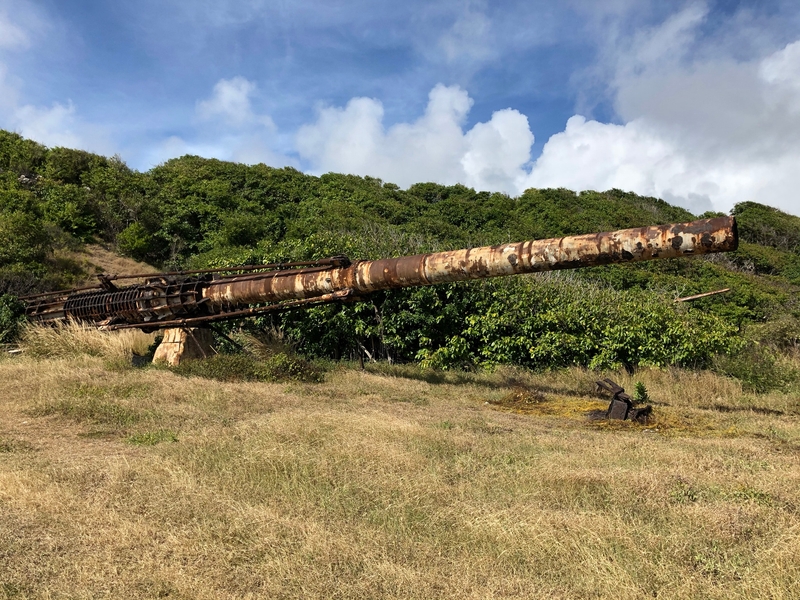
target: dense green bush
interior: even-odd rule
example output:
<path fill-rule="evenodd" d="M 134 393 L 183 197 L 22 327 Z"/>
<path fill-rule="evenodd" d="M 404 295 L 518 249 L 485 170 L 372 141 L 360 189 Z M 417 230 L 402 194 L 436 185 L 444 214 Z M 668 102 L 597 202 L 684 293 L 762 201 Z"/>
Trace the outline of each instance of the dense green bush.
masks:
<path fill-rule="evenodd" d="M 141 223 L 135 222 L 129 225 L 116 236 L 117 248 L 120 253 L 140 261 L 145 261 L 149 256 L 153 243 L 152 237 Z"/>
<path fill-rule="evenodd" d="M 31 140 L 27 140 L 16 134 L 0 129 L 0 171 L 10 174 L 15 180 L 19 176 L 27 176 L 35 174 L 43 165 L 48 152 L 45 147 Z"/>
<path fill-rule="evenodd" d="M 21 326 L 24 321 L 24 305 L 13 296 L 6 294 L 0 295 L 0 344 L 4 344 L 13 342 L 17 339 Z"/>
<path fill-rule="evenodd" d="M 517 199 L 499 193 L 477 192 L 462 185 L 416 184 L 405 190 L 375 178 L 333 174 L 314 177 L 293 169 L 243 165 L 188 156 L 170 160 L 144 173 L 131 170 L 121 160 L 63 148 L 48 148 L 0 130 L 0 293 L 34 291 L 63 283 L 65 263 L 57 259 L 58 248 L 96 239 L 115 243 L 121 253 L 168 269 L 217 267 L 248 263 L 314 259 L 343 253 L 355 258 L 374 258 L 691 220 L 692 214 L 659 200 L 617 190 L 577 192 L 564 189 L 529 189 Z M 795 299 L 800 281 L 800 219 L 756 203 L 742 203 L 735 208 L 743 240 L 739 252 L 724 256 L 599 267 L 552 278 L 521 277 L 378 293 L 362 304 L 324 306 L 251 321 L 244 328 L 278 327 L 304 355 L 352 359 L 360 355 L 448 368 L 517 364 L 541 369 L 573 364 L 601 367 L 664 365 L 708 366 L 716 354 L 734 356 L 742 343 L 740 331 L 754 325 L 777 322 L 780 315 L 800 317 Z M 674 306 L 674 297 L 729 287 L 732 292 L 696 301 L 689 306 Z M 219 358 L 228 370 L 256 368 L 250 359 Z M 780 339 L 796 340 L 788 327 L 772 333 Z M 776 350 L 791 348 L 794 340 L 773 344 Z M 293 371 L 291 364 L 275 364 L 276 372 Z"/>
<path fill-rule="evenodd" d="M 56 147 L 46 153 L 43 175 L 49 179 L 63 184 L 80 186 L 86 184 L 86 175 L 95 169 L 107 166 L 108 162 L 106 158 L 84 151 L 60 147 Z"/>
<path fill-rule="evenodd" d="M 29 214 L 17 211 L 10 212 L 0 212 L 0 267 L 12 265 L 34 266 L 43 261 L 49 248 L 50 238 L 40 221 Z"/>
<path fill-rule="evenodd" d="M 736 351 L 740 344 L 736 328 L 717 317 L 698 311 L 684 311 L 650 293 L 632 290 L 622 292 L 575 281 L 526 281 L 521 278 L 511 284 L 489 282 L 490 292 L 478 298 L 472 312 L 465 319 L 466 326 L 460 334 L 453 336 L 442 346 L 433 350 L 422 348 L 417 357 L 424 365 L 442 368 L 465 363 L 482 365 L 515 364 L 536 368 L 560 367 L 575 364 L 596 368 L 630 368 L 635 365 L 654 366 L 680 365 L 694 367 L 707 366 L 716 354 Z"/>
<path fill-rule="evenodd" d="M 96 223 L 86 190 L 74 184 L 66 184 L 60 185 L 49 183 L 42 186 L 42 205 L 43 219 L 54 224 L 82 241 L 89 241 L 97 231 Z"/>
<path fill-rule="evenodd" d="M 777 209 L 753 202 L 744 202 L 736 205 L 732 212 L 737 218 L 740 237 L 745 241 L 786 251 L 796 252 L 800 247 L 800 217 L 787 214 Z"/>
<path fill-rule="evenodd" d="M 790 314 L 784 314 L 773 320 L 762 323 L 753 324 L 748 327 L 748 333 L 750 338 L 758 344 L 780 350 L 797 350 L 800 346 L 800 319 Z"/>
<path fill-rule="evenodd" d="M 721 355 L 716 358 L 713 365 L 714 370 L 721 374 L 738 379 L 742 382 L 743 388 L 747 391 L 762 393 L 772 390 L 784 388 L 796 379 L 796 374 L 788 369 L 780 366 L 774 351 L 767 347 L 757 344 L 749 344 L 739 352 L 728 355 Z"/>

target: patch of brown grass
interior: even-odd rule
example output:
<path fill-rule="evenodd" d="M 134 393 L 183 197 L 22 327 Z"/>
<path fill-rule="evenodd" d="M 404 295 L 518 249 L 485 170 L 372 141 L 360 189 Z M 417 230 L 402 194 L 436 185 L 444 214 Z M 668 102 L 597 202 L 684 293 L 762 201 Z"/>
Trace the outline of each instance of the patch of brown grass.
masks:
<path fill-rule="evenodd" d="M 27 324 L 23 330 L 20 345 L 25 353 L 31 356 L 42 358 L 93 356 L 101 357 L 111 360 L 130 360 L 133 354 L 144 355 L 153 341 L 153 336 L 145 334 L 137 329 L 129 329 L 110 332 L 97 330 L 98 328 L 71 321 L 50 326 Z"/>
<path fill-rule="evenodd" d="M 98 282 L 97 275 L 102 273 L 134 275 L 158 272 L 159 269 L 126 257 L 122 257 L 100 244 L 91 244 L 81 245 L 72 240 L 65 239 L 57 243 L 52 254 L 47 260 L 52 271 L 59 273 L 61 286 L 70 288 L 75 287 L 96 286 Z M 122 286 L 145 281 L 141 277 L 121 281 Z"/>
<path fill-rule="evenodd" d="M 136 261 L 130 258 L 121 256 L 100 244 L 86 244 L 79 250 L 64 248 L 56 250 L 54 258 L 65 268 L 74 272 L 74 285 L 78 287 L 98 284 L 97 274 L 120 274 L 132 275 L 158 272 L 158 269 L 147 264 Z M 122 285 L 142 281 L 137 279 L 121 281 Z"/>
<path fill-rule="evenodd" d="M 543 375 L 508 370 L 490 374 L 425 374 L 403 367 L 381 372 L 335 369 L 324 384 L 225 383 L 177 376 L 163 369 L 106 370 L 103 358 L 78 357 L 38 360 L 23 356 L 0 361 L 0 439 L 29 444 L 31 452 L 0 452 L 0 597 L 335 598 L 590 598 L 791 598 L 800 596 L 800 469 L 797 462 L 800 419 L 786 393 L 747 397 L 735 383 L 712 375 L 678 371 L 605 374 L 632 391 L 635 381 L 645 382 L 660 419 L 686 418 L 685 426 L 602 428 L 585 416 L 585 408 L 609 403 L 593 391 L 596 374 L 577 369 Z"/>

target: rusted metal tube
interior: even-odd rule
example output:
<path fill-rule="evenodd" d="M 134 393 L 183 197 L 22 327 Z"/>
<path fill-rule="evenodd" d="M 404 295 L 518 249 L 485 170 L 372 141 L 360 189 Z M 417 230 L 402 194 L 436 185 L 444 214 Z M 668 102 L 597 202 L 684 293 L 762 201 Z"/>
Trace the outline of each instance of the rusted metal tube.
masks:
<path fill-rule="evenodd" d="M 26 297 L 26 313 L 32 320 L 43 323 L 55 323 L 75 319 L 110 328 L 137 327 L 147 330 L 236 318 L 324 302 L 358 299 L 374 291 L 525 273 L 736 250 L 737 244 L 736 222 L 731 216 L 680 224 L 666 225 L 493 246 L 353 263 L 343 256 L 314 262 L 229 268 L 224 270 L 241 271 L 239 275 L 225 275 L 213 280 L 210 271 L 198 277 L 173 277 L 168 274 L 159 274 L 143 283 L 117 289 L 110 281 L 111 277 L 101 277 L 101 286 L 84 291 L 74 290 Z"/>
<path fill-rule="evenodd" d="M 691 222 L 629 229 L 612 232 L 573 236 L 370 261 L 358 261 L 349 266 L 295 273 L 288 271 L 263 278 L 249 276 L 227 278 L 218 282 L 210 282 L 203 292 L 203 297 L 215 308 L 307 298 L 348 290 L 355 297 L 375 291 L 508 275 L 694 255 L 735 250 L 739 242 L 734 217 L 720 217 Z"/>

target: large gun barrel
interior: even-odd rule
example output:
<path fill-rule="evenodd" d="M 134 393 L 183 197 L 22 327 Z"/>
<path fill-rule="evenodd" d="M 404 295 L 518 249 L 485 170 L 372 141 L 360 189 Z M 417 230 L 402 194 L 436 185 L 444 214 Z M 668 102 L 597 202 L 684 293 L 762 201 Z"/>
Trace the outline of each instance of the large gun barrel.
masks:
<path fill-rule="evenodd" d="M 293 276 L 264 278 L 248 276 L 211 283 L 204 291 L 204 296 L 215 306 L 242 303 L 252 304 L 304 298 L 348 290 L 358 296 L 381 290 L 561 269 L 570 269 L 600 265 L 728 251 L 736 249 L 738 239 L 734 217 L 722 217 L 687 223 L 638 228 L 611 232 L 523 242 L 370 261 L 358 261 L 345 268 L 319 272 L 298 273 Z"/>
<path fill-rule="evenodd" d="M 155 274 L 144 283 L 118 289 L 111 281 L 124 276 L 103 276 L 101 288 L 47 294 L 26 298 L 29 316 L 35 321 L 50 322 L 74 318 L 110 328 L 137 327 L 148 330 L 230 319 L 327 302 L 358 299 L 376 291 L 527 273 L 731 251 L 737 248 L 738 240 L 735 218 L 721 217 L 685 223 L 643 227 L 610 232 L 522 242 L 377 260 L 351 261 L 343 256 L 315 262 L 226 268 L 230 275 L 218 275 L 211 270 L 190 278 L 187 273 Z"/>

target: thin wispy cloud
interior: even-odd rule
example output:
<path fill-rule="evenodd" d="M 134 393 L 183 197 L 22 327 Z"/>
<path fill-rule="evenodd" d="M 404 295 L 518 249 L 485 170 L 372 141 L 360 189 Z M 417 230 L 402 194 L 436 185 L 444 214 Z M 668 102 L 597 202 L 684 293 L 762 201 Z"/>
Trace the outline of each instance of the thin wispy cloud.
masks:
<path fill-rule="evenodd" d="M 446 61 L 451 63 L 463 60 L 482 62 L 498 56 L 498 50 L 492 28 L 492 22 L 480 7 L 467 3 L 461 13 L 457 15 L 454 22 L 440 37 L 438 41 L 438 49 Z"/>
<path fill-rule="evenodd" d="M 111 147 L 105 140 L 100 128 L 90 123 L 84 123 L 77 117 L 75 105 L 68 99 L 64 101 L 55 100 L 45 105 L 23 102 L 25 77 L 12 72 L 5 63 L 30 49 L 42 40 L 42 31 L 47 29 L 47 24 L 34 6 L 25 1 L 13 5 L 7 2 L 0 3 L 0 80 L 0 109 L 2 113 L 2 126 L 50 146 L 65 146 L 90 148 L 96 151 L 111 151 Z"/>
<path fill-rule="evenodd" d="M 23 29 L 11 21 L 9 17 L 0 6 L 0 49 L 14 49 L 23 48 L 27 46 L 29 42 L 28 36 Z"/>

